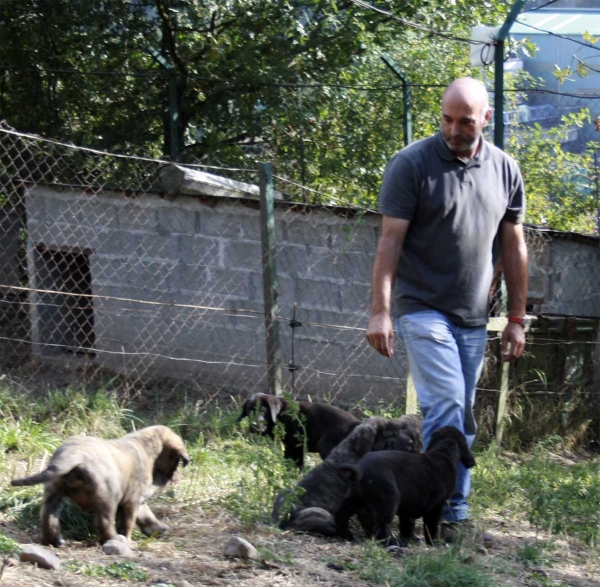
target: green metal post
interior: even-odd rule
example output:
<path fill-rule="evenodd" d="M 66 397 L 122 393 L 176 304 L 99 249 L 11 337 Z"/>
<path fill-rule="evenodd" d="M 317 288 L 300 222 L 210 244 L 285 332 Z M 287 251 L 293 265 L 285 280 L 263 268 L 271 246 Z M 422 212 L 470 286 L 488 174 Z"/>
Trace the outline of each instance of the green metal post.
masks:
<path fill-rule="evenodd" d="M 276 265 L 275 260 L 275 224 L 273 174 L 271 163 L 259 163 L 260 211 L 262 254 L 263 289 L 265 322 L 268 386 L 271 395 L 280 395 L 282 378 L 281 371 L 281 363 L 279 359 L 279 326 L 277 318 L 278 313 Z"/>
<path fill-rule="evenodd" d="M 385 52 L 381 57 L 384 62 L 400 80 L 402 85 L 403 99 L 403 129 L 405 146 L 411 143 L 413 139 L 412 126 L 412 98 L 411 89 L 408 78 L 405 73 L 401 71 L 397 65 Z"/>
<path fill-rule="evenodd" d="M 179 134 L 179 121 L 178 102 L 177 79 L 175 68 L 173 67 L 169 72 L 169 119 L 171 143 L 171 159 L 176 162 L 179 158 L 180 153 Z"/>
<path fill-rule="evenodd" d="M 169 122 L 171 150 L 171 157 L 172 161 L 177 161 L 180 153 L 179 136 L 179 120 L 178 103 L 177 80 L 177 75 L 175 67 L 164 58 L 155 48 L 149 46 L 145 49 L 156 61 L 160 65 L 168 72 L 169 109 Z"/>
<path fill-rule="evenodd" d="M 495 93 L 494 100 L 494 143 L 499 149 L 504 149 L 504 57 L 505 41 L 508 36 L 511 27 L 523 7 L 525 0 L 516 0 L 512 7 L 495 40 L 495 61 L 494 89 Z"/>
<path fill-rule="evenodd" d="M 496 39 L 495 50 L 494 95 L 494 144 L 500 149 L 504 150 L 504 117 L 503 119 L 504 110 L 504 40 Z"/>

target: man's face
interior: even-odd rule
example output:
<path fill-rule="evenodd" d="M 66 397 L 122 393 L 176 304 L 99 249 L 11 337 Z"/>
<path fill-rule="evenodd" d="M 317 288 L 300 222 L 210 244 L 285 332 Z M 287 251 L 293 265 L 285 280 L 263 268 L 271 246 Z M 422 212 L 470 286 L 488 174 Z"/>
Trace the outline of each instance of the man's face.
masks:
<path fill-rule="evenodd" d="M 455 154 L 473 156 L 483 133 L 483 129 L 487 124 L 491 115 L 491 111 L 484 112 L 481 104 L 474 103 L 460 96 L 451 95 L 442 101 L 442 115 L 441 130 L 442 136 L 447 145 Z"/>

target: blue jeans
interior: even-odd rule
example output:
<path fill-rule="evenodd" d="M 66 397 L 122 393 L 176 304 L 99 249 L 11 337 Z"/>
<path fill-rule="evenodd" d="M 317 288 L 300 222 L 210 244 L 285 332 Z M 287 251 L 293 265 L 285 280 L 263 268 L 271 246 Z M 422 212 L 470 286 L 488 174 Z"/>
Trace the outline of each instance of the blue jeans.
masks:
<path fill-rule="evenodd" d="M 395 328 L 403 338 L 423 418 L 423 440 L 426 449 L 433 432 L 443 426 L 454 426 L 465 434 L 469 447 L 473 444 L 476 432 L 476 424 L 473 411 L 476 385 L 482 370 L 487 336 L 486 327 L 459 327 L 442 314 L 432 309 L 404 315 L 394 319 Z M 470 471 L 459 463 L 456 488 L 449 504 L 445 506 L 442 521 L 456 521 L 468 519 L 469 507 L 467 501 L 471 484 Z"/>

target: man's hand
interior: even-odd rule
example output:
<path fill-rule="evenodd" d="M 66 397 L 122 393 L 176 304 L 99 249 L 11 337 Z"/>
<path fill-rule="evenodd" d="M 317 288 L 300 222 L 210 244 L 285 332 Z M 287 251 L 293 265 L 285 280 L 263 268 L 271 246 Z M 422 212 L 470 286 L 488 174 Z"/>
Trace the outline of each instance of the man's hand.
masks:
<path fill-rule="evenodd" d="M 367 330 L 366 337 L 370 345 L 381 354 L 386 357 L 393 356 L 393 337 L 394 339 L 393 325 L 389 314 L 375 314 L 370 317 L 369 324 Z"/>
<path fill-rule="evenodd" d="M 521 356 L 524 350 L 525 344 L 525 332 L 523 327 L 517 323 L 509 322 L 502 333 L 501 346 L 502 362 L 513 362 Z"/>

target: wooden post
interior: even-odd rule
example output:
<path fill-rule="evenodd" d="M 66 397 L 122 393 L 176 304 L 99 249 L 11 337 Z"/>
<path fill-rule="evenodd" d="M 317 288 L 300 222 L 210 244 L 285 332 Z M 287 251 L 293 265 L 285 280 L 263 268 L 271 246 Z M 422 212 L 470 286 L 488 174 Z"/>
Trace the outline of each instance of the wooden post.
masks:
<path fill-rule="evenodd" d="M 500 388 L 500 393 L 497 410 L 496 429 L 496 441 L 499 448 L 501 446 L 502 440 L 505 417 L 507 400 L 509 391 L 509 373 L 510 363 L 504 362 L 502 366 Z"/>
<path fill-rule="evenodd" d="M 267 367 L 269 392 L 274 395 L 281 395 L 281 384 L 282 380 L 281 365 L 279 358 L 279 325 L 277 320 L 278 308 L 277 302 L 275 250 L 275 227 L 273 178 L 272 165 L 268 163 L 259 163 L 260 212 L 261 230 L 263 282 Z"/>
<path fill-rule="evenodd" d="M 406 389 L 406 403 L 405 414 L 416 414 L 418 411 L 418 399 L 417 395 L 416 390 L 412 376 L 409 369 L 407 378 Z"/>

